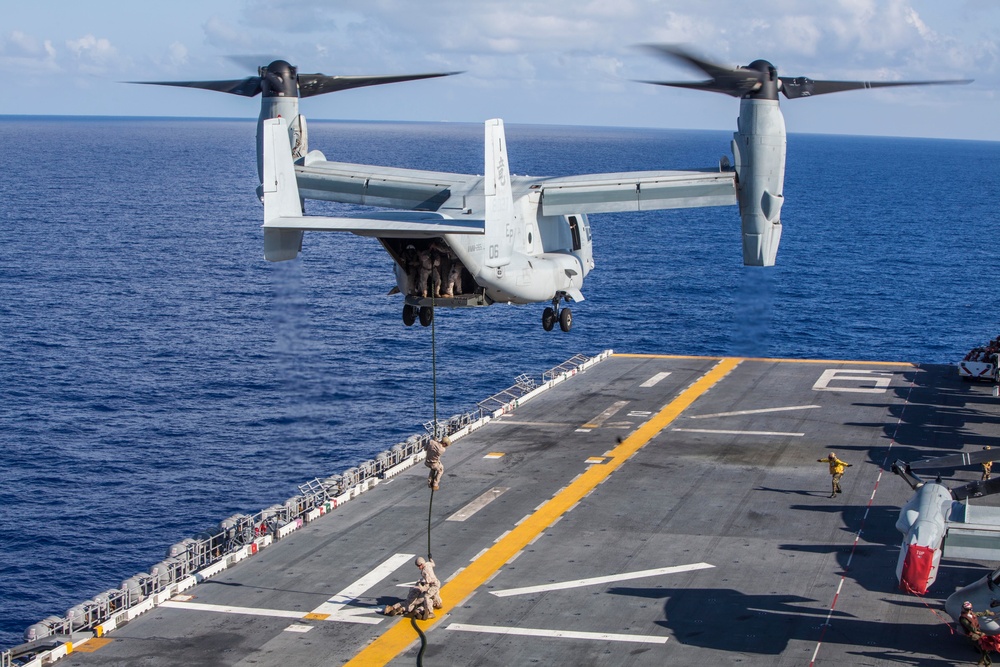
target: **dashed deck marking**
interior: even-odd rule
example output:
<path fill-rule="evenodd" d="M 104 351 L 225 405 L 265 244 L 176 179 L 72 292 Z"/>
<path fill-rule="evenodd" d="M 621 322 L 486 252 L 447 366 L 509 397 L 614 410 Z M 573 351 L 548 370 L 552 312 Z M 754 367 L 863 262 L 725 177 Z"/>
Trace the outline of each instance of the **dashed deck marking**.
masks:
<path fill-rule="evenodd" d="M 673 421 L 698 398 L 718 383 L 741 363 L 739 358 L 726 358 L 721 360 L 709 371 L 689 386 L 656 414 L 609 452 L 611 459 L 605 465 L 591 466 L 566 487 L 558 492 L 538 510 L 471 563 L 440 590 L 446 602 L 437 618 L 423 623 L 425 631 L 446 616 L 453 607 L 448 600 L 465 600 L 499 571 L 506 562 L 564 514 L 566 510 L 588 494 Z M 385 665 L 395 658 L 417 639 L 411 625 L 396 622 L 344 665 L 352 667 Z"/>
<path fill-rule="evenodd" d="M 492 626 L 452 623 L 444 628 L 449 630 L 507 635 L 525 636 L 551 638 L 581 639 L 588 640 L 664 644 L 668 642 L 668 637 L 663 637 L 647 635 L 635 635 L 589 632 L 553 630 L 496 626 Z"/>
<path fill-rule="evenodd" d="M 448 521 L 465 521 L 501 495 L 509 489 L 508 487 L 494 487 L 472 501 L 457 512 L 446 519 Z"/>
<path fill-rule="evenodd" d="M 506 454 L 499 452 L 492 452 L 487 454 L 482 458 L 487 459 L 498 459 L 502 458 Z"/>
<path fill-rule="evenodd" d="M 710 564 L 701 562 L 692 564 L 669 567 L 583 579 L 510 589 L 491 591 L 492 596 L 504 597 L 575 588 L 663 575 L 687 572 L 716 567 Z"/>
<path fill-rule="evenodd" d="M 283 630 L 287 632 L 304 633 L 309 632 L 312 628 L 312 626 L 300 624 L 292 624 Z"/>
<path fill-rule="evenodd" d="M 560 422 L 538 421 L 529 421 L 519 420 L 507 417 L 492 421 L 491 423 L 498 424 L 531 426 L 536 427 L 563 427 L 570 426 L 573 424 Z"/>
<path fill-rule="evenodd" d="M 709 414 L 699 415 L 693 415 L 688 418 L 695 419 L 699 419 L 760 414 L 787 411 L 814 409 L 822 407 L 818 405 L 805 405 L 803 406 L 795 406 L 768 408 Z"/>
<path fill-rule="evenodd" d="M 187 602 L 169 600 L 162 603 L 160 607 L 195 611 L 282 618 L 289 618 L 301 620 L 317 620 L 374 625 L 380 623 L 382 619 L 362 615 L 379 612 L 376 607 L 364 608 L 344 609 L 334 614 L 305 614 L 300 611 L 245 607 L 240 606 Z"/>
<path fill-rule="evenodd" d="M 671 372 L 661 372 L 656 374 L 644 382 L 639 386 L 642 388 L 649 388 L 653 387 L 657 384 L 662 380 L 671 375 Z"/>
<path fill-rule="evenodd" d="M 161 603 L 160 608 L 168 608 L 234 614 L 301 619 L 305 615 L 300 611 L 293 611 L 225 605 L 218 605 L 206 603 L 198 603 L 169 600 Z"/>
<path fill-rule="evenodd" d="M 625 400 L 615 402 L 596 417 L 587 423 L 583 424 L 583 428 L 598 428 L 606 422 L 611 417 L 621 410 L 625 406 L 630 402 Z"/>
<path fill-rule="evenodd" d="M 760 431 L 738 430 L 699 429 L 687 428 L 675 428 L 671 431 L 678 432 L 703 433 L 712 434 L 773 436 L 803 437 L 806 434 L 799 432 L 782 432 Z"/>
<path fill-rule="evenodd" d="M 591 464 L 600 464 L 602 463 L 607 459 L 604 457 L 593 456 L 586 459 L 584 463 Z"/>

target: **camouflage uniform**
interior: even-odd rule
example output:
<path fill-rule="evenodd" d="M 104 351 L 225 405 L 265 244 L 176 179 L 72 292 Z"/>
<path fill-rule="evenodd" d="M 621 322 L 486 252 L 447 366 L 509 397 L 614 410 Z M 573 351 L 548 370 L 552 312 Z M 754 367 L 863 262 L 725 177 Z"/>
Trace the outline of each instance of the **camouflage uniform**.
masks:
<path fill-rule="evenodd" d="M 440 609 L 443 605 L 443 601 L 439 594 L 441 583 L 436 576 L 434 569 L 435 564 L 433 559 L 425 559 L 418 557 L 415 562 L 416 566 L 421 570 L 421 577 L 418 583 L 425 583 L 428 587 L 426 597 L 432 604 L 434 609 Z"/>
<path fill-rule="evenodd" d="M 425 464 L 431 471 L 428 477 L 428 486 L 434 490 L 438 490 L 440 481 L 442 479 L 444 468 L 441 462 L 441 456 L 445 450 L 450 444 L 450 439 L 446 436 L 439 442 L 431 438 L 425 446 L 426 455 Z"/>
<path fill-rule="evenodd" d="M 420 264 L 418 272 L 417 288 L 414 293 L 418 293 L 423 297 L 427 297 L 428 287 L 428 283 L 433 267 L 433 261 L 429 250 L 420 253 L 419 258 Z"/>
<path fill-rule="evenodd" d="M 410 588 L 407 600 L 403 603 L 397 603 L 384 607 L 383 614 L 389 616 L 411 616 L 420 620 L 427 620 L 435 617 L 430 602 L 427 597 L 428 585 L 419 582 Z"/>
<path fill-rule="evenodd" d="M 832 479 L 832 492 L 829 498 L 833 498 L 837 493 L 841 493 L 840 481 L 846 468 L 853 465 L 840 460 L 836 456 L 832 451 L 827 458 L 816 461 L 829 464 L 829 469 Z"/>
<path fill-rule="evenodd" d="M 457 285 L 459 294 L 461 291 L 461 276 L 462 266 L 457 256 L 449 247 L 445 253 L 449 261 L 450 267 L 448 268 L 447 277 L 442 288 L 441 293 L 442 297 L 453 297 Z M 444 271 L 445 266 L 442 266 L 442 274 Z"/>

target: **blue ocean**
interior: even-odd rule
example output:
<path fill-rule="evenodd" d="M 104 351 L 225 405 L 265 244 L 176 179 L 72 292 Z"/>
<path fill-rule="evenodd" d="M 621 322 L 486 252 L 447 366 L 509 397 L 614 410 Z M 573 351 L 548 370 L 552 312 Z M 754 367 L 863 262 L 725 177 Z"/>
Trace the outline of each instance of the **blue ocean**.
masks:
<path fill-rule="evenodd" d="M 25 627 L 66 610 L 162 560 L 168 546 L 209 528 L 235 512 L 251 513 L 296 494 L 301 483 L 343 471 L 419 431 L 433 416 L 431 329 L 401 324 L 401 297 L 392 295 L 391 261 L 376 241 L 347 235 L 307 233 L 301 259 L 274 265 L 263 260 L 253 121 L 2 117 L 0 121 L 0 518 L 0 648 L 18 644 Z M 996 305 L 1000 143 L 813 135 L 789 134 L 782 245 L 774 269 L 743 268 L 736 207 L 591 216 L 597 267 L 588 278 L 569 333 L 541 330 L 541 304 L 437 312 L 438 415 L 463 412 L 525 373 L 534 377 L 574 355 L 614 351 L 695 355 L 732 355 L 954 363 L 970 348 L 1000 334 Z M 508 125 L 507 138 L 512 171 L 532 175 L 713 167 L 729 149 L 730 132 Z M 313 121 L 309 141 L 330 159 L 447 171 L 482 173 L 482 125 Z M 351 206 L 310 204 L 310 213 L 351 210 Z"/>

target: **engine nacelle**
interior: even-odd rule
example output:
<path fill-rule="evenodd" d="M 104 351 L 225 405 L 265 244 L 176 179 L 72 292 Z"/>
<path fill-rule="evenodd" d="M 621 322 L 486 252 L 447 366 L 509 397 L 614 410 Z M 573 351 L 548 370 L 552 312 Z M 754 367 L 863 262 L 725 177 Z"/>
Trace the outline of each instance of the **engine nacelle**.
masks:
<path fill-rule="evenodd" d="M 774 266 L 781 235 L 780 211 L 783 201 L 783 185 L 786 145 L 785 124 L 777 100 L 743 98 L 741 102 L 738 130 L 734 135 L 732 145 L 737 176 L 737 196 L 741 215 L 744 264 L 748 266 Z"/>
<path fill-rule="evenodd" d="M 942 547 L 947 529 L 947 521 L 953 502 L 952 493 L 944 486 L 937 483 L 925 483 L 901 510 L 895 527 L 904 535 L 896 570 L 900 590 L 923 595 L 935 580 L 942 554 Z"/>

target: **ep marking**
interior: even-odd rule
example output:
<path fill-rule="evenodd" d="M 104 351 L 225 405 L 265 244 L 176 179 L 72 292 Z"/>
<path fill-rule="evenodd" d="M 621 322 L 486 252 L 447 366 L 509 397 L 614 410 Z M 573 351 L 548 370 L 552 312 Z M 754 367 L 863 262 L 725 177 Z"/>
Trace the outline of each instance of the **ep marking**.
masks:
<path fill-rule="evenodd" d="M 812 387 L 813 391 L 835 391 L 861 393 L 885 393 L 892 380 L 892 373 L 868 370 L 850 369 L 826 369 Z M 846 382 L 873 386 L 844 386 L 840 384 L 836 386 L 829 386 L 833 382 L 841 383 Z"/>

